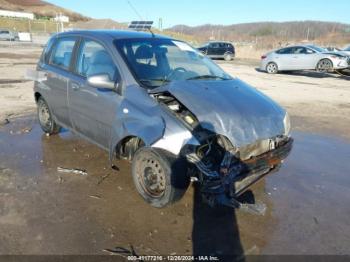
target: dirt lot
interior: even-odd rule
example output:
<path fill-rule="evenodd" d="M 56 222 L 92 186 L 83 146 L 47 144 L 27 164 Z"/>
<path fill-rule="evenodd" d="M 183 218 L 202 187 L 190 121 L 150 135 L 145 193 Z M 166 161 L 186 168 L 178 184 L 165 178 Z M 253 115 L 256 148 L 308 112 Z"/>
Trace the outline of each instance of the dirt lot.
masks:
<path fill-rule="evenodd" d="M 200 202 L 195 186 L 191 186 L 183 199 L 173 206 L 163 209 L 155 209 L 144 203 L 135 190 L 131 179 L 129 162 L 121 161 L 117 163 L 119 170 L 113 170 L 109 166 L 107 153 L 66 131 L 57 136 L 46 137 L 37 124 L 32 93 L 32 83 L 24 79 L 25 69 L 34 67 L 40 52 L 40 48 L 27 46 L 20 48 L 0 47 L 0 233 L 0 254 L 109 254 L 103 249 L 112 249 L 116 247 L 134 248 L 137 254 L 185 255 L 190 254 L 237 254 L 242 257 L 251 254 L 350 254 L 350 225 L 348 216 L 350 212 L 350 163 L 350 79 L 339 75 L 309 72 L 268 75 L 256 70 L 257 65 L 251 61 L 218 62 L 225 70 L 247 82 L 273 98 L 287 108 L 292 117 L 295 146 L 290 156 L 280 171 L 259 182 L 245 196 L 265 203 L 268 209 L 265 216 L 257 216 L 226 208 L 211 209 Z M 88 172 L 87 176 L 58 173 L 56 167 L 81 168 Z"/>

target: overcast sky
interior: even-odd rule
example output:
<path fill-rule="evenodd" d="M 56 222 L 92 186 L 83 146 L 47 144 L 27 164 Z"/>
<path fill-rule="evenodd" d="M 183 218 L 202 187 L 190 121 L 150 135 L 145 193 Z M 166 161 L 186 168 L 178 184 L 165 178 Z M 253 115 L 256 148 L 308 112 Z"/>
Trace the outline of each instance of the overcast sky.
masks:
<path fill-rule="evenodd" d="M 293 0 L 289 1 L 267 0 L 201 0 L 93 0 L 83 1 L 61 0 L 48 0 L 48 2 L 67 8 L 93 18 L 111 18 L 119 22 L 127 22 L 140 19 L 136 12 L 140 14 L 143 19 L 155 21 L 156 26 L 160 17 L 163 19 L 163 27 L 165 28 L 178 24 L 197 25 L 209 23 L 214 24 L 230 24 L 263 21 L 283 21 L 306 20 L 313 20 L 332 21 L 346 23 L 350 23 L 350 0 Z"/>

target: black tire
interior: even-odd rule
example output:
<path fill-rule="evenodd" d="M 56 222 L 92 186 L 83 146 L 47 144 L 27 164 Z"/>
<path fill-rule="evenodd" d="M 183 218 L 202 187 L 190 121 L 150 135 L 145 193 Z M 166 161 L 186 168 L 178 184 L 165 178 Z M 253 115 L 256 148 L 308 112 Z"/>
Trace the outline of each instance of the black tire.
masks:
<path fill-rule="evenodd" d="M 266 72 L 270 74 L 274 74 L 278 73 L 278 68 L 277 64 L 273 62 L 269 62 L 266 66 Z"/>
<path fill-rule="evenodd" d="M 317 64 L 316 69 L 318 72 L 328 72 L 333 71 L 333 64 L 331 60 L 326 58 L 325 59 L 321 59 Z"/>
<path fill-rule="evenodd" d="M 54 120 L 52 116 L 51 110 L 50 110 L 48 105 L 45 100 L 41 97 L 40 97 L 37 102 L 37 113 L 39 121 L 39 123 L 41 127 L 44 132 L 51 135 L 59 133 L 59 132 L 61 128 Z"/>
<path fill-rule="evenodd" d="M 226 53 L 224 56 L 224 60 L 227 61 L 231 61 L 233 58 L 233 54 L 229 53 Z"/>
<path fill-rule="evenodd" d="M 179 200 L 186 191 L 190 183 L 190 179 L 187 173 L 187 167 L 185 159 L 178 158 L 166 151 L 161 149 L 149 147 L 141 147 L 135 154 L 132 163 L 132 172 L 133 180 L 137 190 L 144 200 L 153 206 L 159 208 L 165 207 L 166 205 L 171 204 Z"/>

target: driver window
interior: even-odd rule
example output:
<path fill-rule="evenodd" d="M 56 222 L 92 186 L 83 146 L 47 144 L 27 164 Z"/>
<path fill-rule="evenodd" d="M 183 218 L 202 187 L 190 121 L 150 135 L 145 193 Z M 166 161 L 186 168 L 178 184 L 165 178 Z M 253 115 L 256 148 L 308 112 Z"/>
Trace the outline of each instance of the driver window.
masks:
<path fill-rule="evenodd" d="M 313 54 L 314 52 L 314 51 L 308 48 L 306 48 L 306 54 Z"/>
<path fill-rule="evenodd" d="M 295 47 L 293 51 L 294 54 L 305 54 L 305 48 L 303 47 Z"/>
<path fill-rule="evenodd" d="M 110 80 L 116 80 L 117 69 L 110 55 L 104 47 L 100 44 L 94 41 L 90 40 L 84 40 L 81 45 L 79 55 L 77 61 L 77 65 L 76 69 L 77 73 L 85 77 L 88 77 L 93 75 L 104 74 L 108 74 Z"/>

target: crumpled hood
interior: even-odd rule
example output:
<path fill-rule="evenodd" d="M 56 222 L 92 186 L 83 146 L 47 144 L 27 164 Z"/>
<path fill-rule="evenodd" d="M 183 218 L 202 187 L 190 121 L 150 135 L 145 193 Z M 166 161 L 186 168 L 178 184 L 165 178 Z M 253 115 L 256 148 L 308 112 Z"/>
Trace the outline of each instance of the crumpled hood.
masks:
<path fill-rule="evenodd" d="M 201 126 L 211 131 L 225 136 L 237 147 L 248 145 L 260 140 L 271 138 L 280 135 L 284 135 L 284 126 L 283 121 L 286 113 L 285 110 L 269 98 L 239 79 L 216 81 L 177 81 L 150 91 L 153 93 L 167 91 L 175 97 L 193 113 L 199 121 Z"/>

